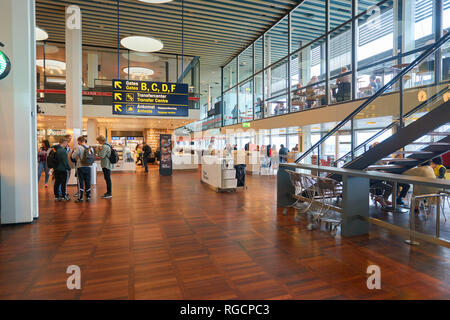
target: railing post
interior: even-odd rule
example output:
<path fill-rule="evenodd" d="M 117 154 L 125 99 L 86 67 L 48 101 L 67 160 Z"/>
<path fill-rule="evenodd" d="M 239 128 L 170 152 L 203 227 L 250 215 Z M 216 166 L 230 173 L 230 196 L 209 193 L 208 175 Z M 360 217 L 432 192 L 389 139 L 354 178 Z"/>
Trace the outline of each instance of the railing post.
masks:
<path fill-rule="evenodd" d="M 441 198 L 439 195 L 437 198 L 436 216 L 436 237 L 439 238 L 440 236 L 440 216 L 441 202 Z"/>
<path fill-rule="evenodd" d="M 400 79 L 399 87 L 400 91 L 399 96 L 399 127 L 402 128 L 404 127 L 403 112 L 403 76 L 401 76 Z"/>
<path fill-rule="evenodd" d="M 406 243 L 412 246 L 415 245 L 419 245 L 420 243 L 416 241 L 415 240 L 415 205 L 416 199 L 414 196 L 411 199 L 410 212 L 410 239 L 405 240 L 405 244 Z"/>
<path fill-rule="evenodd" d="M 354 132 L 354 119 L 352 116 L 351 121 L 351 159 L 354 160 L 355 156 L 355 149 Z"/>

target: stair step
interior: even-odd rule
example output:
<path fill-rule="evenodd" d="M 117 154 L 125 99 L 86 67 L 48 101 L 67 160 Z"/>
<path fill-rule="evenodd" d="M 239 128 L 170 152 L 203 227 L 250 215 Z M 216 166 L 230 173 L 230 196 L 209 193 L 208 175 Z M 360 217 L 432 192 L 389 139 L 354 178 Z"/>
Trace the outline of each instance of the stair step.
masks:
<path fill-rule="evenodd" d="M 403 166 L 397 165 L 372 165 L 367 168 L 367 170 L 373 171 L 371 170 L 381 170 L 398 169 L 403 168 Z"/>
<path fill-rule="evenodd" d="M 380 161 L 387 162 L 414 162 L 419 161 L 418 159 L 408 158 L 385 158 Z"/>
<path fill-rule="evenodd" d="M 435 145 L 436 146 L 450 146 L 450 143 L 442 142 L 415 142 L 407 144 L 410 145 L 427 145 L 431 146 Z"/>
<path fill-rule="evenodd" d="M 450 132 L 430 132 L 425 135 L 440 136 L 450 136 Z"/>
<path fill-rule="evenodd" d="M 434 152 L 428 151 L 398 151 L 393 153 L 394 154 L 424 154 L 424 155 L 428 154 L 432 154 Z"/>

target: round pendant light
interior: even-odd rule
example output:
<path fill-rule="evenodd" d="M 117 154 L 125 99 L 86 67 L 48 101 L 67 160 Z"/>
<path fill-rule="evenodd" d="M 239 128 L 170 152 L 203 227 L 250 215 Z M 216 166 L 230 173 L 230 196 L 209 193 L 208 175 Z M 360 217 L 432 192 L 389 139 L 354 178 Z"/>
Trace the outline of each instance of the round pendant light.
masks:
<path fill-rule="evenodd" d="M 140 0 L 138 1 L 149 3 L 154 3 L 158 4 L 161 3 L 165 3 L 173 1 L 174 0 Z"/>
<path fill-rule="evenodd" d="M 46 69 L 52 70 L 56 70 L 61 71 L 66 69 L 66 65 L 65 62 L 60 61 L 56 60 L 46 59 L 45 61 L 45 65 Z M 36 61 L 36 65 L 43 68 L 44 66 L 44 60 L 42 59 L 37 59 Z"/>
<path fill-rule="evenodd" d="M 38 27 L 35 28 L 36 37 L 36 41 L 42 41 L 48 39 L 48 33 L 42 29 Z"/>
<path fill-rule="evenodd" d="M 130 37 L 123 38 L 121 41 L 122 46 L 130 50 L 140 52 L 153 52 L 161 50 L 163 47 L 163 43 L 159 40 L 150 37 L 138 36 L 128 36 Z"/>
<path fill-rule="evenodd" d="M 126 59 L 130 58 L 129 59 L 130 61 L 137 62 L 149 63 L 156 62 L 160 60 L 159 56 L 152 54 L 140 52 L 129 52 L 129 56 L 127 51 L 121 54 Z"/>
<path fill-rule="evenodd" d="M 127 67 L 123 69 L 123 72 L 127 74 L 129 73 L 129 74 L 134 76 L 143 77 L 150 76 L 154 74 L 154 71 L 150 69 L 141 67 L 131 67 L 129 68 Z"/>

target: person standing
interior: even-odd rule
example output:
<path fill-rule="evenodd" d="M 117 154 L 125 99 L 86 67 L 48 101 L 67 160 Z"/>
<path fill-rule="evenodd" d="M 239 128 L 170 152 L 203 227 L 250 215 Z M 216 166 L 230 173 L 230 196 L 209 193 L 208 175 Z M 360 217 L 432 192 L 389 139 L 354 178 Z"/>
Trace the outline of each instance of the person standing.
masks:
<path fill-rule="evenodd" d="M 148 174 L 148 162 L 152 152 L 151 148 L 148 144 L 144 142 L 144 146 L 142 150 L 143 152 L 143 160 L 146 174 L 147 172 Z"/>
<path fill-rule="evenodd" d="M 71 150 L 70 148 L 70 144 L 72 140 L 72 136 L 68 134 L 63 137 L 67 140 L 67 144 L 64 148 L 64 149 L 66 152 L 66 153 L 67 158 Z M 67 193 L 67 186 L 70 178 L 71 172 L 71 170 L 73 166 L 73 162 L 71 161 L 69 162 L 68 160 L 69 168 L 67 171 L 67 175 L 65 183 L 65 189 Z M 68 197 L 68 194 L 62 194 L 62 190 L 60 187 L 60 193 L 61 193 L 63 197 Z M 77 194 L 76 195 L 77 197 Z"/>
<path fill-rule="evenodd" d="M 142 151 L 141 146 L 139 143 L 136 147 L 136 165 L 140 165 L 144 164 L 142 162 Z"/>
<path fill-rule="evenodd" d="M 66 149 L 68 142 L 67 138 L 63 137 L 59 140 L 59 144 L 54 146 L 53 148 L 56 154 L 57 165 L 54 170 L 55 179 L 54 188 L 55 201 L 69 201 L 70 199 L 67 194 L 66 189 L 67 177 L 69 170 L 70 172 L 70 167 L 68 161 L 68 157 L 66 151 Z"/>
<path fill-rule="evenodd" d="M 76 168 L 79 188 L 78 193 L 78 197 L 75 201 L 76 203 L 83 202 L 83 194 L 87 195 L 86 196 L 86 201 L 90 201 L 91 197 L 91 168 L 95 158 L 93 149 L 86 143 L 87 141 L 83 135 L 77 138 L 78 147 L 69 153 L 69 158 L 76 160 Z"/>
<path fill-rule="evenodd" d="M 287 162 L 287 156 L 289 151 L 282 143 L 280 146 L 279 155 L 280 163 L 284 163 Z"/>
<path fill-rule="evenodd" d="M 42 140 L 42 145 L 38 153 L 38 163 L 39 161 L 38 168 L 38 184 L 39 182 L 43 171 L 45 171 L 45 188 L 49 187 L 48 186 L 48 182 L 50 175 L 49 176 L 49 171 L 50 171 L 47 164 L 47 159 L 50 148 L 50 145 L 48 140 Z"/>
<path fill-rule="evenodd" d="M 97 142 L 102 145 L 101 149 L 98 154 L 98 155 L 101 160 L 101 164 L 103 173 L 107 188 L 107 192 L 101 197 L 104 199 L 112 198 L 112 188 L 111 175 L 111 171 L 114 167 L 110 160 L 111 154 L 111 146 L 106 142 L 106 138 L 101 135 L 97 137 Z"/>

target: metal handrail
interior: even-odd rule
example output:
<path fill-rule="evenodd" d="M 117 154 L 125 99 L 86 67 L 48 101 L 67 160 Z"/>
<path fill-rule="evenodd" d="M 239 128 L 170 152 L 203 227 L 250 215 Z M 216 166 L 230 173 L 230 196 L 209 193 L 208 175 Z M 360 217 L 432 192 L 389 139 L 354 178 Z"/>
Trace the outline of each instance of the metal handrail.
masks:
<path fill-rule="evenodd" d="M 403 116 L 403 119 L 408 117 L 416 112 L 425 106 L 430 102 L 434 101 L 437 98 L 442 95 L 450 89 L 446 87 L 441 90 L 428 99 L 428 100 L 424 101 L 414 108 L 408 112 Z M 378 132 L 356 147 L 355 146 L 354 151 L 356 151 L 363 147 L 365 145 L 372 141 L 388 130 L 392 128 L 396 123 L 397 125 L 398 120 L 394 120 L 393 122 Z M 347 157 L 351 156 L 352 152 L 353 151 L 351 151 L 346 154 L 333 162 L 335 164 L 336 164 L 341 161 Z"/>
<path fill-rule="evenodd" d="M 297 163 L 304 159 L 308 155 L 315 149 L 319 147 L 327 139 L 334 134 L 348 122 L 356 115 L 364 109 L 377 98 L 380 96 L 389 88 L 399 80 L 403 78 L 403 76 L 414 68 L 426 58 L 433 53 L 449 40 L 450 33 L 447 33 L 438 40 L 435 44 L 425 51 L 405 68 L 402 70 L 386 84 L 373 95 L 364 102 L 349 115 L 331 130 L 308 150 L 295 161 Z"/>

